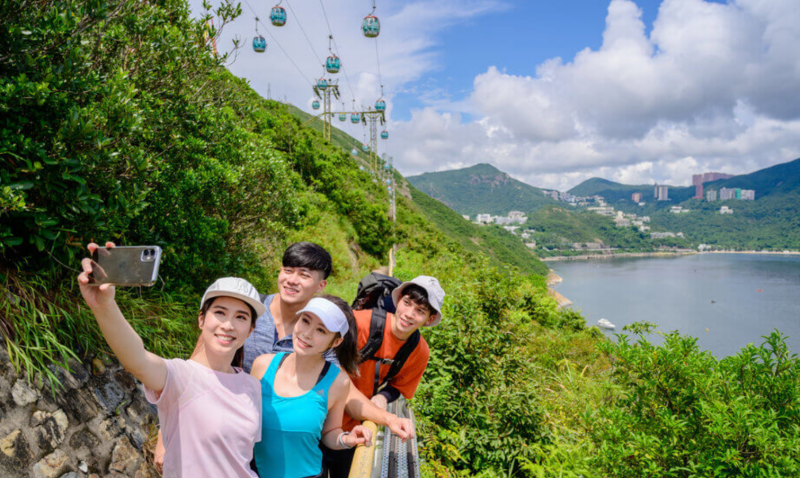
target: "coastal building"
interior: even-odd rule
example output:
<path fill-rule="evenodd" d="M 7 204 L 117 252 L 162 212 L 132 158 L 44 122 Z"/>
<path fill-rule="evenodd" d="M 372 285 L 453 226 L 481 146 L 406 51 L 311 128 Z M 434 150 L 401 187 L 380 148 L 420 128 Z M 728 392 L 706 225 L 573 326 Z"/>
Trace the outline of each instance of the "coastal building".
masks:
<path fill-rule="evenodd" d="M 695 199 L 703 199 L 703 184 L 712 181 L 723 179 L 727 179 L 734 176 L 729 174 L 724 173 L 714 172 L 705 172 L 707 173 L 693 175 L 692 182 L 696 189 Z"/>
<path fill-rule="evenodd" d="M 516 226 L 503 226 L 504 229 L 509 232 L 513 234 L 517 234 L 514 232 L 520 227 Z"/>
<path fill-rule="evenodd" d="M 489 214 L 478 214 L 476 217 L 476 222 L 483 224 L 488 224 L 493 222 L 494 218 Z"/>
<path fill-rule="evenodd" d="M 670 237 L 675 237 L 674 233 L 668 232 L 655 232 L 650 235 L 652 239 L 660 239 Z"/>
<path fill-rule="evenodd" d="M 576 201 L 576 197 L 566 192 L 561 192 L 560 191 L 559 196 L 560 201 L 569 203 L 574 204 Z"/>
<path fill-rule="evenodd" d="M 631 223 L 630 219 L 619 216 L 616 216 L 614 220 L 616 227 L 628 227 L 632 224 Z"/>
<path fill-rule="evenodd" d="M 531 249 L 535 249 L 537 244 L 535 243 L 537 242 L 533 241 L 531 242 L 527 242 L 525 243 L 526 247 L 530 248 Z"/>
<path fill-rule="evenodd" d="M 656 184 L 654 190 L 654 196 L 657 201 L 664 201 L 669 200 L 668 193 L 669 187 L 665 185 L 660 185 Z"/>
<path fill-rule="evenodd" d="M 588 207 L 587 210 L 592 211 L 598 214 L 606 216 L 614 216 L 615 212 L 614 208 L 609 206 L 595 206 L 591 207 Z"/>
<path fill-rule="evenodd" d="M 755 190 L 741 190 L 741 199 L 744 200 L 755 200 Z"/>
<path fill-rule="evenodd" d="M 470 219 L 469 215 L 462 215 L 462 218 L 468 221 L 470 220 Z"/>
<path fill-rule="evenodd" d="M 554 190 L 544 190 L 543 193 L 544 195 L 549 197 L 557 201 L 559 200 L 559 192 Z"/>
<path fill-rule="evenodd" d="M 645 226 L 643 225 L 638 227 L 639 231 L 642 232 L 650 231 L 650 226 Z"/>
<path fill-rule="evenodd" d="M 721 201 L 736 199 L 736 190 L 732 188 L 721 188 L 719 192 L 719 197 Z"/>
<path fill-rule="evenodd" d="M 636 203 L 640 203 L 642 199 L 642 193 L 636 192 L 638 193 L 633 193 L 631 197 L 632 197 L 632 201 Z"/>
<path fill-rule="evenodd" d="M 507 216 L 499 216 L 494 218 L 495 223 L 499 225 L 510 224 L 524 224 L 528 218 L 521 212 L 517 211 L 513 211 Z"/>
<path fill-rule="evenodd" d="M 708 202 L 712 202 L 717 200 L 718 192 L 715 190 L 710 190 L 706 192 L 706 199 Z"/>
<path fill-rule="evenodd" d="M 733 209 L 731 209 L 727 206 L 722 206 L 719 211 L 720 214 L 732 214 L 734 213 Z"/>

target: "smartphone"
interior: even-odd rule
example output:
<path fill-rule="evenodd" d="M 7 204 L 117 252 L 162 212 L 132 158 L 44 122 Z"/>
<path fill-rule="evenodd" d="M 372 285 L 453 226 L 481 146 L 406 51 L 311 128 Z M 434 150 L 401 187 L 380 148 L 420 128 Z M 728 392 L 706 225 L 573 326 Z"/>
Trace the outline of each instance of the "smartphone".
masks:
<path fill-rule="evenodd" d="M 117 286 L 153 286 L 157 279 L 162 250 L 159 246 L 119 246 L 110 249 L 103 247 L 98 247 L 92 255 L 92 268 L 93 272 L 89 274 L 89 285 L 98 286 L 104 284 L 109 284 Z"/>

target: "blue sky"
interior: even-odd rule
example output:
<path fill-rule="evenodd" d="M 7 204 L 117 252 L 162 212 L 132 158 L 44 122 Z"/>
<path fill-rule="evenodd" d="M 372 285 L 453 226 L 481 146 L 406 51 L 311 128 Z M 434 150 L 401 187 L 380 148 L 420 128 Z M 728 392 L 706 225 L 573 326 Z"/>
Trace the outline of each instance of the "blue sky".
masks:
<path fill-rule="evenodd" d="M 346 104 L 372 105 L 385 84 L 390 140 L 380 143 L 380 150 L 389 154 L 403 174 L 459 168 L 485 161 L 535 186 L 565 190 L 592 176 L 628 183 L 690 184 L 692 174 L 707 171 L 744 173 L 800 157 L 800 11 L 795 0 L 435 0 L 376 0 L 383 29 L 377 41 L 362 37 L 358 26 L 372 5 L 368 0 L 283 0 L 294 9 L 285 28 L 263 27 L 269 46 L 266 54 L 254 53 L 248 46 L 253 34 L 253 14 L 243 2 L 244 15 L 226 27 L 218 42 L 222 51 L 229 51 L 232 38 L 240 38 L 245 44 L 228 66 L 234 74 L 248 79 L 255 90 L 266 96 L 269 85 L 274 96 L 312 113 L 310 84 L 321 72 L 320 60 L 326 56 L 328 27 L 319 5 L 324 5 L 350 82 L 338 75 Z M 271 5 L 248 0 L 264 21 Z M 364 137 L 362 129 L 345 124 L 343 128 L 357 139 Z M 379 76 L 375 54 L 376 44 L 382 60 Z M 202 0 L 189 0 L 196 10 Z"/>
<path fill-rule="evenodd" d="M 507 7 L 497 9 L 461 24 L 444 30 L 437 48 L 437 57 L 440 63 L 438 70 L 432 72 L 413 85 L 411 89 L 439 89 L 454 100 L 460 100 L 471 92 L 472 85 L 475 77 L 493 65 L 512 74 L 534 74 L 536 66 L 551 57 L 572 58 L 577 52 L 585 48 L 597 48 L 601 44 L 608 4 L 597 0 L 570 0 L 548 1 L 515 0 L 507 3 Z M 399 93 L 395 102 L 397 119 L 409 119 L 411 109 L 424 106 L 417 95 Z M 655 16 L 660 0 L 636 1 L 646 13 L 646 23 L 650 24 Z"/>

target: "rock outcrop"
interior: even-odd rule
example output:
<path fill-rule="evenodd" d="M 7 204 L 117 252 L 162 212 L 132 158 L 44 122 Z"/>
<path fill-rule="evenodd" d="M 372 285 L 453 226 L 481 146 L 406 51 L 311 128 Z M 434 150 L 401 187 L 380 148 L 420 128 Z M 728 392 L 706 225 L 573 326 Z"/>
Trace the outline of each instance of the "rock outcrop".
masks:
<path fill-rule="evenodd" d="M 62 387 L 55 391 L 36 376 L 31 381 L 25 373 L 18 374 L 10 362 L 4 346 L 0 346 L 0 476 L 7 478 L 27 477 L 42 478 L 148 478 L 159 476 L 145 458 L 144 447 L 157 422 L 156 411 L 146 401 L 140 384 L 117 364 L 109 364 L 97 359 L 85 364 L 70 361 L 70 370 L 52 369 L 61 379 Z"/>

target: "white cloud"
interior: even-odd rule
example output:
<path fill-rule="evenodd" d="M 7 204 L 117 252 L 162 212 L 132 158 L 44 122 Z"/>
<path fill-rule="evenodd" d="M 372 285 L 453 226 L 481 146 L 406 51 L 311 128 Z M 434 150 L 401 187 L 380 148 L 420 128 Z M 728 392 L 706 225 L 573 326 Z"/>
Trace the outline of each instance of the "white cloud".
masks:
<path fill-rule="evenodd" d="M 653 181 L 689 184 L 692 174 L 709 170 L 743 173 L 800 157 L 800 33 L 800 11 L 795 0 L 731 0 L 727 5 L 697 0 L 664 0 L 648 37 L 639 8 L 630 0 L 610 1 L 602 45 L 598 50 L 584 49 L 568 62 L 556 57 L 540 64 L 530 76 L 509 74 L 494 66 L 476 78 L 468 104 L 449 110 L 445 104 L 415 112 L 411 121 L 393 123 L 395 161 L 405 174 L 489 162 L 534 185 L 566 189 L 589 177 L 599 176 L 627 183 Z M 465 123 L 455 111 L 469 111 L 477 120 Z"/>
<path fill-rule="evenodd" d="M 372 106 L 381 94 L 380 73 L 390 114 L 394 95 L 426 73 L 439 67 L 436 35 L 443 30 L 487 12 L 506 8 L 503 0 L 438 0 L 432 3 L 419 0 L 396 2 L 379 2 L 376 14 L 381 22 L 381 33 L 377 39 L 366 39 L 361 32 L 361 21 L 370 11 L 368 3 L 361 0 L 323 0 L 328 23 L 318 0 L 283 0 L 282 5 L 287 11 L 288 19 L 284 27 L 274 27 L 270 24 L 269 15 L 273 2 L 268 3 L 246 0 L 241 3 L 243 14 L 225 28 L 218 44 L 221 53 L 231 50 L 234 37 L 243 41 L 237 57 L 228 67 L 235 75 L 248 79 L 255 90 L 266 97 L 270 88 L 274 98 L 285 100 L 311 113 L 312 94 L 311 83 L 323 74 L 322 63 L 328 55 L 329 22 L 344 68 L 337 76 L 342 98 L 349 110 L 355 98 L 357 105 Z M 250 45 L 255 34 L 255 18 L 252 8 L 260 19 L 259 31 L 269 43 L 265 53 L 255 53 Z M 189 0 L 191 10 L 198 17 L 202 11 L 202 0 Z M 361 129 L 354 127 L 350 133 L 361 138 Z M 215 8 L 224 0 L 209 0 Z M 376 53 L 376 44 L 380 54 L 380 69 Z"/>

